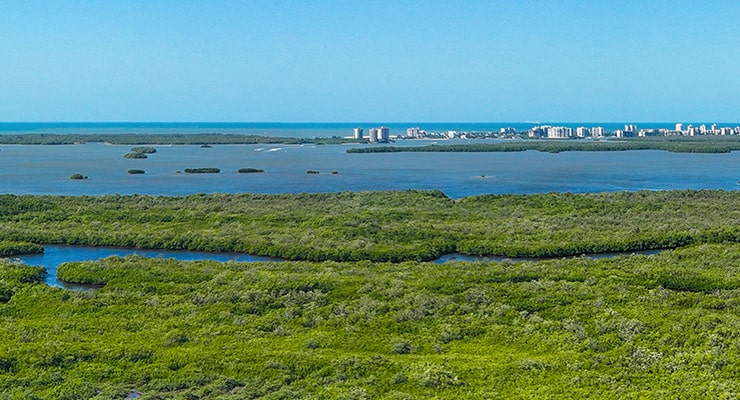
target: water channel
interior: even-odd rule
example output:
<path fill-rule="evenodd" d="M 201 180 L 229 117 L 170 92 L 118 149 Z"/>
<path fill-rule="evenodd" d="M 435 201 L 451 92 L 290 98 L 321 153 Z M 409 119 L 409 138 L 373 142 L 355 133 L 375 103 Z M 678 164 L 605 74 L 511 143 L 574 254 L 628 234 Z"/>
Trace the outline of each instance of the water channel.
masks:
<path fill-rule="evenodd" d="M 233 261 L 242 262 L 271 261 L 285 261 L 283 259 L 257 256 L 241 253 L 218 253 L 191 251 L 151 250 L 108 247 L 73 246 L 69 245 L 46 245 L 42 254 L 21 255 L 13 258 L 19 260 L 28 265 L 41 266 L 45 267 L 47 271 L 45 283 L 51 286 L 80 290 L 89 289 L 90 285 L 81 285 L 64 282 L 57 278 L 57 267 L 64 262 L 83 261 L 91 261 L 113 256 L 139 255 L 144 257 L 159 258 L 171 258 L 184 261 L 211 260 L 221 262 Z M 519 258 L 487 256 L 472 256 L 455 253 L 442 256 L 432 263 L 443 263 L 457 261 L 494 261 L 499 262 L 505 260 L 516 262 L 542 260 L 534 258 Z M 648 251 L 603 253 L 583 255 L 590 258 L 610 258 L 623 255 L 636 254 L 649 255 L 658 253 L 662 250 L 646 250 Z"/>

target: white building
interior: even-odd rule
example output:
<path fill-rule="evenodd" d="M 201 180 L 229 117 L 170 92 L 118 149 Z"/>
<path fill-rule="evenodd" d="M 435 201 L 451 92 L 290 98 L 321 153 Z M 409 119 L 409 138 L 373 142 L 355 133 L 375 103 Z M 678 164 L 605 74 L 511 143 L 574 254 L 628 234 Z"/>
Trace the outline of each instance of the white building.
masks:
<path fill-rule="evenodd" d="M 698 129 L 696 128 L 691 124 L 689 124 L 687 128 L 687 132 L 688 136 L 695 136 L 697 133 L 698 135 Z"/>
<path fill-rule="evenodd" d="M 413 128 L 408 128 L 406 131 L 406 135 L 407 137 L 420 138 L 425 136 L 426 132 L 417 127 L 411 127 Z"/>
<path fill-rule="evenodd" d="M 528 131 L 528 137 L 533 138 L 538 138 L 547 136 L 547 130 L 550 126 L 536 126 L 534 127 Z"/>
<path fill-rule="evenodd" d="M 576 137 L 583 138 L 589 135 L 590 132 L 588 128 L 584 127 L 577 127 L 576 130 Z"/>
<path fill-rule="evenodd" d="M 547 137 L 552 139 L 556 139 L 569 138 L 573 136 L 573 132 L 572 128 L 559 126 L 557 127 L 547 127 Z"/>
<path fill-rule="evenodd" d="M 675 126 L 675 131 L 678 132 L 683 132 L 683 124 L 681 123 L 677 123 Z"/>
<path fill-rule="evenodd" d="M 370 128 L 369 132 L 368 141 L 372 143 L 376 143 L 378 140 L 378 129 L 376 128 Z"/>
<path fill-rule="evenodd" d="M 388 128 L 384 126 L 379 127 L 381 128 L 377 128 L 377 141 L 382 143 L 386 143 L 389 142 L 390 135 L 389 132 L 389 128 Z"/>
<path fill-rule="evenodd" d="M 593 127 L 590 132 L 592 137 L 597 138 L 604 137 L 605 135 L 605 130 L 603 127 L 599 126 L 597 127 Z"/>
<path fill-rule="evenodd" d="M 354 139 L 362 139 L 363 137 L 363 129 L 361 128 L 354 128 L 354 133 L 353 135 Z"/>

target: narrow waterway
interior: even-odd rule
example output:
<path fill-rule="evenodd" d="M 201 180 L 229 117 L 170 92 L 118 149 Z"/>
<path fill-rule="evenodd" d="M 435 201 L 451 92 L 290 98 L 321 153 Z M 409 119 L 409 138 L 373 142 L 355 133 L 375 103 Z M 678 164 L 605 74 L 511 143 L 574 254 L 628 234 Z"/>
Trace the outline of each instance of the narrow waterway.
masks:
<path fill-rule="evenodd" d="M 241 253 L 218 253 L 191 251 L 178 251 L 131 249 L 111 247 L 100 247 L 57 245 L 46 245 L 43 254 L 20 255 L 22 256 L 13 257 L 29 265 L 46 267 L 47 273 L 45 283 L 51 286 L 82 290 L 92 288 L 88 285 L 81 285 L 64 282 L 57 278 L 57 269 L 59 265 L 66 262 L 81 261 L 91 261 L 113 256 L 139 255 L 144 257 L 159 258 L 171 258 L 184 261 L 211 260 L 221 262 L 233 261 L 242 262 L 271 261 L 277 262 L 284 261 L 283 259 L 257 256 Z M 442 256 L 432 263 L 442 263 L 458 261 L 493 261 L 498 262 L 506 260 L 515 262 L 543 260 L 535 258 L 519 258 L 488 256 L 472 256 L 455 253 Z M 591 258 L 610 258 L 624 255 L 637 254 L 645 255 L 656 254 L 663 250 L 649 250 L 645 251 L 587 254 L 583 256 Z"/>
<path fill-rule="evenodd" d="M 43 254 L 22 255 L 14 257 L 29 265 L 46 267 L 47 273 L 45 283 L 51 286 L 62 287 L 73 289 L 85 289 L 89 286 L 71 284 L 61 281 L 57 277 L 57 267 L 64 262 L 81 261 L 89 261 L 101 259 L 112 256 L 123 256 L 135 254 L 146 257 L 157 258 L 172 258 L 183 261 L 212 260 L 221 262 L 232 261 L 246 262 L 263 261 L 283 261 L 273 258 L 256 256 L 240 253 L 216 253 L 188 251 L 148 250 L 107 247 L 71 246 L 63 245 L 46 245 Z"/>
<path fill-rule="evenodd" d="M 536 261 L 551 259 L 580 257 L 580 256 L 560 257 L 531 258 L 521 257 L 478 256 L 473 256 L 455 253 L 444 255 L 433 262 L 436 263 L 443 263 L 455 261 L 489 261 L 500 262 L 505 260 L 513 262 Z M 594 259 L 607 258 L 612 258 L 620 256 L 636 254 L 641 255 L 648 255 L 657 254 L 665 250 L 658 249 L 656 250 L 649 250 L 626 252 L 616 252 L 600 253 L 584 254 L 581 256 L 585 257 Z"/>

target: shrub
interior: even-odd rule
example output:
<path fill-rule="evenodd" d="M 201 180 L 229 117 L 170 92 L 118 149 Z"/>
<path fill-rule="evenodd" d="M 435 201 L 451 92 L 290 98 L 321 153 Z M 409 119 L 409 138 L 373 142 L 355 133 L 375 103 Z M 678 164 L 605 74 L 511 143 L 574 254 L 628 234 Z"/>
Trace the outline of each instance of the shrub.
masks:
<path fill-rule="evenodd" d="M 143 153 L 133 152 L 129 152 L 124 155 L 124 158 L 131 159 L 145 159 L 149 157 L 147 155 Z"/>
<path fill-rule="evenodd" d="M 126 172 L 128 172 L 128 174 L 144 174 L 145 172 L 144 170 L 140 169 L 130 169 Z"/>
<path fill-rule="evenodd" d="M 75 173 L 69 177 L 69 179 L 76 180 L 84 180 L 88 179 L 88 177 L 78 173 Z"/>
<path fill-rule="evenodd" d="M 42 254 L 44 250 L 43 246 L 33 243 L 26 242 L 8 241 L 2 240 L 4 241 L 0 241 L 0 257 L 6 257 L 18 255 L 23 254 Z"/>
<path fill-rule="evenodd" d="M 197 173 L 220 173 L 220 169 L 218 168 L 187 168 L 183 170 L 186 173 L 196 174 Z"/>
<path fill-rule="evenodd" d="M 399 354 L 407 354 L 411 352 L 412 348 L 411 344 L 406 341 L 402 340 L 398 340 L 393 343 L 391 348 L 394 353 Z"/>
<path fill-rule="evenodd" d="M 153 147 L 145 146 L 141 146 L 139 147 L 135 147 L 131 149 L 132 152 L 144 154 L 151 154 L 156 153 L 156 149 Z"/>
<path fill-rule="evenodd" d="M 242 168 L 238 170 L 238 173 L 263 173 L 264 171 L 265 170 L 254 168 Z"/>

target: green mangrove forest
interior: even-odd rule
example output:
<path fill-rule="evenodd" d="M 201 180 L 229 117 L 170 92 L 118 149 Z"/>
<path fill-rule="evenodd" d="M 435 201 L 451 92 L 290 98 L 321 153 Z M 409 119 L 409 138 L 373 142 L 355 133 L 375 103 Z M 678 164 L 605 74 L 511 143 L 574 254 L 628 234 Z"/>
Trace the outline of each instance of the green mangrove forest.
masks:
<path fill-rule="evenodd" d="M 136 147 L 133 147 L 129 153 L 124 154 L 124 158 L 131 159 L 148 159 L 148 154 L 152 154 L 156 153 L 156 149 L 154 147 L 144 146 L 140 146 Z"/>
<path fill-rule="evenodd" d="M 740 136 L 714 137 L 668 137 L 598 140 L 599 141 L 562 140 L 527 140 L 490 143 L 450 144 L 435 144 L 423 146 L 378 146 L 346 149 L 346 153 L 381 153 L 404 152 L 514 152 L 532 150 L 553 153 L 568 151 L 617 151 L 640 150 L 659 150 L 680 153 L 726 153 L 734 151 L 740 151 Z"/>
<path fill-rule="evenodd" d="M 533 262 L 456 262 L 439 265 L 426 263 L 324 262 L 250 263 L 182 262 L 133 256 L 63 264 L 58 273 L 67 281 L 103 284 L 102 289 L 75 291 L 42 285 L 43 269 L 6 261 L 0 265 L 0 388 L 5 398 L 76 399 L 120 399 L 133 396 L 149 399 L 474 399 L 589 398 L 651 399 L 732 398 L 740 392 L 738 357 L 740 343 L 740 244 L 701 244 L 648 256 L 624 256 L 612 259 L 575 258 Z"/>
<path fill-rule="evenodd" d="M 382 261 L 431 260 L 448 253 L 513 257 L 549 257 L 576 256 L 587 253 L 620 252 L 681 247 L 692 244 L 740 242 L 740 191 L 683 190 L 679 191 L 650 191 L 589 194 L 481 195 L 454 200 L 437 191 L 350 192 L 307 194 L 198 194 L 181 197 L 149 196 L 145 195 L 61 196 L 0 195 L 0 239 L 46 244 L 70 244 L 177 250 L 231 251 L 296 260 L 319 261 Z"/>
<path fill-rule="evenodd" d="M 219 168 L 207 167 L 203 167 L 201 168 L 186 168 L 185 167 L 184 172 L 190 174 L 205 174 L 220 173 L 220 169 Z"/>
<path fill-rule="evenodd" d="M 202 145 L 225 144 L 328 144 L 357 143 L 361 141 L 336 137 L 326 138 L 303 138 L 281 137 L 237 134 L 210 133 L 200 134 L 130 134 L 123 133 L 119 134 L 8 134 L 0 135 L 0 144 L 41 145 L 67 145 L 85 143 L 105 143 L 121 145 Z"/>
<path fill-rule="evenodd" d="M 666 399 L 733 398 L 740 395 L 740 256 L 740 191 L 681 190 L 589 194 L 483 195 L 454 200 L 437 191 L 403 191 L 268 195 L 252 194 L 202 194 L 180 197 L 138 195 L 82 196 L 0 195 L 0 252 L 5 256 L 43 251 L 44 243 L 241 252 L 286 258 L 295 261 L 251 263 L 177 260 L 131 256 L 61 264 L 57 276 L 66 282 L 93 285 L 91 290 L 75 291 L 43 284 L 46 270 L 8 259 L 0 260 L 0 396 L 9 399 L 497 399 L 568 398 Z M 516 257 L 559 257 L 540 261 L 425 262 L 448 252 Z M 594 259 L 580 254 L 670 248 L 657 254 Z"/>

